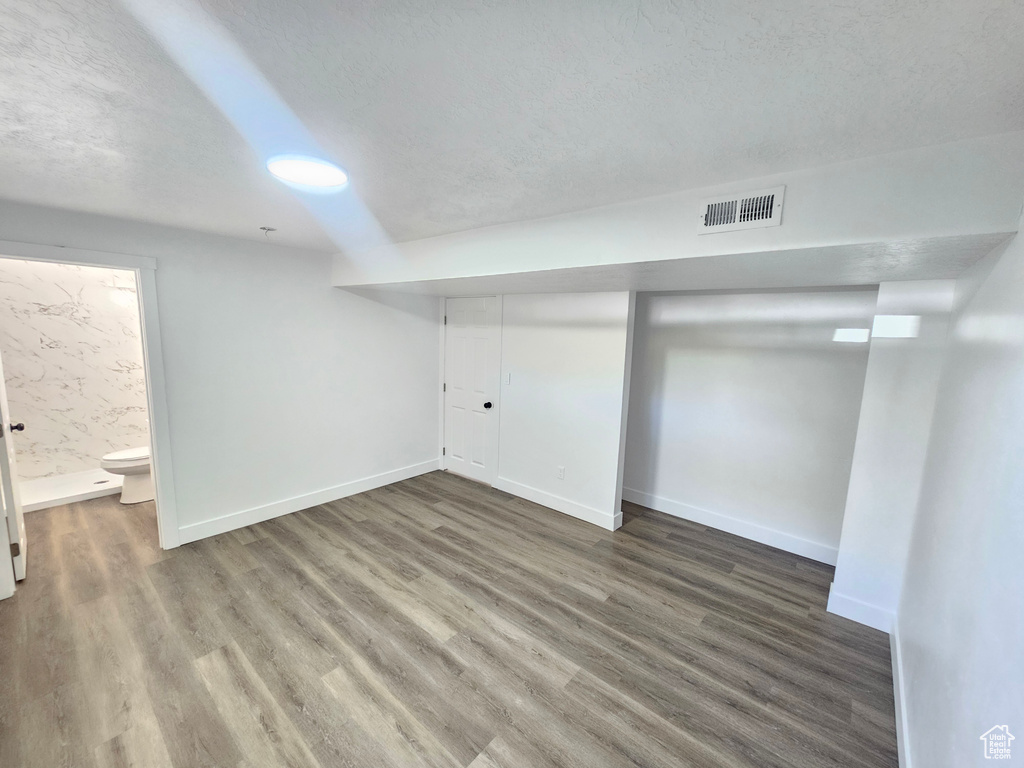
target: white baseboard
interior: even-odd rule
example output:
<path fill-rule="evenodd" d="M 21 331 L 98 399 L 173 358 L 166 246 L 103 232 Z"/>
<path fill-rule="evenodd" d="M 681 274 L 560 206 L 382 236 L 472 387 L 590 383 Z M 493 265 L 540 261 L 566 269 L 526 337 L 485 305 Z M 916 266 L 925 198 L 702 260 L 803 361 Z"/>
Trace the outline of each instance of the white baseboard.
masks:
<path fill-rule="evenodd" d="M 892 631 L 894 616 L 892 612 L 878 606 L 872 605 L 836 591 L 833 583 L 830 588 L 827 610 L 831 613 L 844 617 L 887 633 L 888 634 Z"/>
<path fill-rule="evenodd" d="M 730 533 L 779 549 L 835 566 L 839 548 L 812 541 L 777 530 L 676 501 L 632 489 L 623 488 L 623 499 L 661 512 Z"/>
<path fill-rule="evenodd" d="M 890 635 L 890 645 L 892 657 L 893 682 L 894 692 L 898 755 L 900 768 L 912 768 L 911 753 L 909 739 L 909 731 L 907 701 L 904 685 L 905 680 L 902 663 L 902 653 L 900 641 L 898 617 L 892 623 L 892 631 Z"/>
<path fill-rule="evenodd" d="M 499 477 L 494 483 L 494 487 L 501 490 L 609 530 L 615 530 L 621 526 L 621 510 L 613 515 L 514 481 Z"/>
<path fill-rule="evenodd" d="M 180 543 L 184 544 L 254 524 L 349 496 L 364 492 L 439 469 L 439 459 L 428 461 L 291 498 L 201 522 L 180 527 Z"/>
<path fill-rule="evenodd" d="M 19 493 L 25 513 L 120 493 L 124 477 L 110 473 L 100 468 L 68 474 L 19 482 Z"/>

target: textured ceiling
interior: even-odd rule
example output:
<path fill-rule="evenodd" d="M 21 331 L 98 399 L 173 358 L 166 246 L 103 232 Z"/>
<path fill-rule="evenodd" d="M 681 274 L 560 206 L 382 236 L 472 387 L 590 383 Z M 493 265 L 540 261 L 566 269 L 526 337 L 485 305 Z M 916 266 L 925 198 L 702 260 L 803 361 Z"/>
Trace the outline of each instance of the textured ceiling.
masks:
<path fill-rule="evenodd" d="M 1024 129 L 1024 4 L 1017 0 L 731 0 L 716 2 L 636 0 L 466 0 L 462 2 L 415 0 L 204 0 L 201 7 L 222 24 L 317 139 L 350 172 L 355 190 L 396 241 L 565 212 L 622 200 L 970 137 Z M 278 227 L 272 238 L 283 244 L 336 250 L 299 201 L 264 173 L 261 160 L 119 3 L 104 0 L 0 0 L 0 197 L 247 237 L 261 237 L 260 225 Z"/>

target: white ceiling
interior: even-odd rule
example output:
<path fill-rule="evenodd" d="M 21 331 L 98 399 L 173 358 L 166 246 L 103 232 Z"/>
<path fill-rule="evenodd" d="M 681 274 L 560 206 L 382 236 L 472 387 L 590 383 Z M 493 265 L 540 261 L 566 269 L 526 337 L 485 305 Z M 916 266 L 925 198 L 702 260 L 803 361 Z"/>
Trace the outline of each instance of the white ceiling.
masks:
<path fill-rule="evenodd" d="M 356 190 L 396 242 L 624 200 L 1024 127 L 1024 4 L 1016 0 L 723 0 L 711 4 L 694 0 L 467 0 L 460 2 L 409 0 L 203 0 L 202 7 L 220 21 L 321 144 L 349 170 Z M 261 237 L 260 225 L 278 227 L 271 238 L 283 244 L 337 250 L 293 195 L 268 177 L 240 136 L 118 3 L 107 0 L 5 0 L 0 7 L 0 198 L 126 217 L 244 237 Z"/>
<path fill-rule="evenodd" d="M 369 285 L 346 289 L 360 294 L 363 290 L 404 292 L 451 297 L 502 294 L 620 291 L 628 290 L 645 291 L 750 290 L 805 287 L 867 286 L 889 281 L 951 279 L 1012 236 L 1013 232 L 926 238 L 878 243 L 801 248 L 570 268 Z"/>

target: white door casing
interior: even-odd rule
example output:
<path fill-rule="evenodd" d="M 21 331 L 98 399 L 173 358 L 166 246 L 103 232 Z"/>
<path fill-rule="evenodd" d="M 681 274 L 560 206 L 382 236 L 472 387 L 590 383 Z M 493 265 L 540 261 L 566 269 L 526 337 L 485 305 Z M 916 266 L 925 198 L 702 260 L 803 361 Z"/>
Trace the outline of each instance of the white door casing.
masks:
<path fill-rule="evenodd" d="M 25 533 L 24 518 L 16 476 L 16 461 L 12 435 L 10 428 L 12 422 L 7 397 L 2 361 L 0 359 L 0 433 L 0 490 L 2 490 L 2 502 L 6 520 L 9 544 L 19 552 L 15 557 L 12 552 L 13 568 L 16 580 L 24 580 L 26 573 L 26 557 L 27 543 Z M 0 558 L 5 556 L 0 552 Z"/>
<path fill-rule="evenodd" d="M 444 400 L 444 453 L 442 457 L 443 468 L 480 482 L 493 484 L 497 477 L 500 376 L 501 303 L 498 296 L 474 298 L 450 298 L 446 300 Z"/>

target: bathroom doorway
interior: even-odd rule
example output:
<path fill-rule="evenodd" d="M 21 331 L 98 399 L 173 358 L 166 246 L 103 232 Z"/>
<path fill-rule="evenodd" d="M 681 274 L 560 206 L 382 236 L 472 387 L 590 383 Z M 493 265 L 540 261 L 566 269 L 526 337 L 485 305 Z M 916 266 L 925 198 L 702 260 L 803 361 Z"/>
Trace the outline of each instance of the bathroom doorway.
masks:
<path fill-rule="evenodd" d="M 152 260 L 113 254 L 69 253 L 76 261 L 61 259 L 64 249 L 5 243 L 18 248 L 0 250 L 0 425 L 0 493 L 5 519 L 0 544 L 10 544 L 12 569 L 0 562 L 0 598 L 10 596 L 14 583 L 30 574 L 31 535 L 26 535 L 25 516 L 72 513 L 80 517 L 98 509 L 130 521 L 129 529 L 150 540 L 155 547 L 169 548 L 178 545 L 172 510 L 162 501 L 172 499 L 166 438 L 161 463 L 157 459 L 153 412 L 158 405 L 157 423 L 166 425 L 161 363 L 146 335 L 156 327 L 155 284 Z M 142 293 L 148 288 L 150 301 L 147 307 Z M 32 258 L 17 258 L 27 248 Z M 39 252 L 58 251 L 49 259 Z M 153 370 L 158 374 L 154 393 Z"/>

